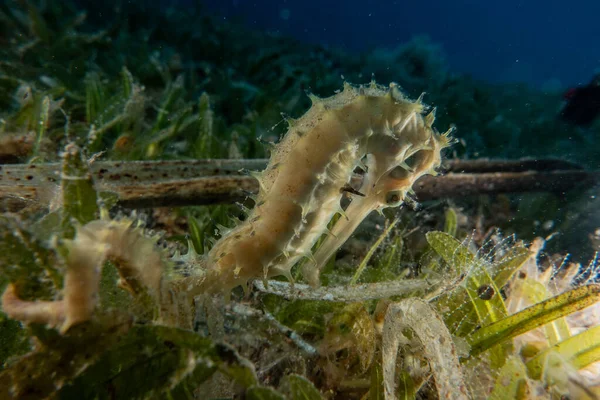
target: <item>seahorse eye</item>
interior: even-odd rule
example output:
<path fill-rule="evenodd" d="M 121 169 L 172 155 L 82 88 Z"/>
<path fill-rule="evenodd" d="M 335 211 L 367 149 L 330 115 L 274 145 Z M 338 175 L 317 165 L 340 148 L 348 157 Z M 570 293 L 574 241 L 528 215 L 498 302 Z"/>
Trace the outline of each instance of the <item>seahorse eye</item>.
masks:
<path fill-rule="evenodd" d="M 403 198 L 404 196 L 402 192 L 398 190 L 394 190 L 387 193 L 386 196 L 385 201 L 388 206 L 396 206 L 400 205 L 401 202 L 402 204 Z"/>

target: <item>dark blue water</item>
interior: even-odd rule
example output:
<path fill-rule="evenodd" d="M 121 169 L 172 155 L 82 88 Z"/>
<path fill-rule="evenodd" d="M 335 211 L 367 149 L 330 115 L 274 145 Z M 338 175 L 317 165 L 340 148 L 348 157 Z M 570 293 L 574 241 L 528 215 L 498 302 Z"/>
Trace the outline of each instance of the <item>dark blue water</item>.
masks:
<path fill-rule="evenodd" d="M 566 87 L 588 82 L 593 73 L 600 68 L 600 0 L 514 0 L 496 1 L 474 0 L 388 1 L 328 0 L 208 0 L 204 4 L 209 10 L 226 18 L 238 20 L 251 27 L 295 37 L 304 41 L 342 48 L 352 51 L 368 50 L 376 47 L 393 48 L 404 43 L 414 36 L 426 34 L 435 42 L 441 44 L 451 68 L 491 82 L 524 82 L 540 87 L 546 85 Z"/>

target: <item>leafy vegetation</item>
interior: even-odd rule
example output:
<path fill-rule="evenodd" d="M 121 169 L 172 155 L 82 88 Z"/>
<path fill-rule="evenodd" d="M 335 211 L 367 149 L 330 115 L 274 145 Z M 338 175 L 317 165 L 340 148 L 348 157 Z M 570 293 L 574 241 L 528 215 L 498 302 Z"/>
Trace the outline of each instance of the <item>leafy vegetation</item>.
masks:
<path fill-rule="evenodd" d="M 551 397 L 598 398 L 599 321 L 593 319 L 599 303 L 598 268 L 594 259 L 587 268 L 542 258 L 535 243 L 528 246 L 488 228 L 502 226 L 507 231 L 529 232 L 548 203 L 559 222 L 572 199 L 554 196 L 514 199 L 479 199 L 461 208 L 445 203 L 427 204 L 422 211 L 402 210 L 373 217 L 328 264 L 322 274 L 323 291 L 304 297 L 282 281 L 280 293 L 257 284 L 246 297 L 238 290 L 229 304 L 208 295 L 192 299 L 163 296 L 162 287 L 177 295 L 186 279 L 193 279 L 219 228 L 242 214 L 233 206 L 187 207 L 171 211 L 147 210 L 138 215 L 111 207 L 110 197 L 98 191 L 88 166 L 99 158 L 117 160 L 264 157 L 267 153 L 257 139 L 269 144 L 283 132 L 280 113 L 297 115 L 307 106 L 304 89 L 327 95 L 340 87 L 340 74 L 353 81 L 374 71 L 380 81 L 402 78 L 409 94 L 429 90 L 433 104 L 447 111 L 440 124 L 457 123 L 469 150 L 458 147 L 457 153 L 484 153 L 509 132 L 510 146 L 496 156 L 553 154 L 558 147 L 589 164 L 598 146 L 581 146 L 591 135 L 571 129 L 553 121 L 558 95 L 488 86 L 448 73 L 437 48 L 422 38 L 393 51 L 354 56 L 294 43 L 288 39 L 268 37 L 208 18 L 200 11 L 159 13 L 137 2 L 110 13 L 115 23 L 90 20 L 69 2 L 8 1 L 0 3 L 0 159 L 4 162 L 61 162 L 63 172 L 47 183 L 50 208 L 34 204 L 16 214 L 7 212 L 0 216 L 0 289 L 4 290 L 0 329 L 0 397 L 7 398 L 225 398 L 313 400 L 322 398 L 407 399 L 434 397 L 453 389 L 448 377 L 461 377 L 471 398 L 522 399 L 535 390 Z M 92 271 L 90 296 L 70 298 L 74 272 Z M 127 234 L 121 257 L 109 257 L 109 234 L 122 229 Z M 333 295 L 341 292 L 351 295 L 369 292 L 368 300 L 345 300 Z M 158 271 L 161 282 L 133 267 L 140 259 L 148 271 Z M 408 60 L 424 62 L 427 76 L 418 76 Z M 406 284 L 392 295 L 382 289 L 391 283 Z M 518 225 L 509 223 L 516 204 L 521 207 Z M 531 107 L 512 107 L 526 100 Z"/>

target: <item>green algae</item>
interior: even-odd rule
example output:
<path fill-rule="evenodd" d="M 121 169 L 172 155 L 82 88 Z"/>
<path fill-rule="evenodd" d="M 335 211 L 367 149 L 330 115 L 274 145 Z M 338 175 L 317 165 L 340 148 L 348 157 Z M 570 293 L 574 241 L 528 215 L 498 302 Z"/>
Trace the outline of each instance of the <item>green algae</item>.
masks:
<path fill-rule="evenodd" d="M 542 94 L 526 88 L 498 88 L 447 73 L 439 48 L 423 38 L 407 45 L 391 56 L 385 52 L 357 57 L 266 38 L 217 23 L 200 14 L 160 16 L 138 4 L 118 15 L 113 26 L 100 26 L 86 20 L 73 5 L 66 4 L 9 1 L 0 5 L 0 38 L 10 38 L 11 46 L 0 46 L 0 135 L 34 136 L 32 149 L 18 160 L 35 163 L 63 160 L 58 209 L 42 217 L 37 213 L 0 216 L 0 288 L 12 282 L 23 300 L 53 300 L 61 293 L 65 252 L 60 240 L 72 238 L 76 228 L 99 217 L 102 203 L 89 173 L 89 164 L 97 158 L 110 160 L 211 158 L 239 156 L 260 157 L 267 153 L 260 142 L 275 142 L 283 131 L 281 112 L 294 116 L 306 108 L 305 87 L 325 95 L 340 87 L 340 75 L 356 81 L 368 62 L 379 80 L 400 80 L 412 96 L 428 90 L 430 101 L 446 112 L 439 116 L 443 125 L 456 123 L 468 147 L 456 146 L 457 154 L 482 154 L 503 144 L 496 156 L 544 155 L 569 152 L 586 161 L 599 152 L 596 144 L 577 147 L 585 138 L 566 139 L 571 132 L 551 114 L 561 99 L 555 94 Z M 273 294 L 259 294 L 256 308 L 270 313 L 279 323 L 321 348 L 346 341 L 337 351 L 300 361 L 302 368 L 284 367 L 305 374 L 280 377 L 280 371 L 257 376 L 250 362 L 220 340 L 227 339 L 261 368 L 264 359 L 288 347 L 263 344 L 275 335 L 288 337 L 271 326 L 248 334 L 242 332 L 210 338 L 188 330 L 152 325 L 154 314 L 137 310 L 133 296 L 117 286 L 117 268 L 104 266 L 99 309 L 95 318 L 62 335 L 49 327 L 27 326 L 0 316 L 0 359 L 5 360 L 0 377 L 0 389 L 4 395 L 20 397 L 50 395 L 59 398 L 133 398 L 192 398 L 195 390 L 219 371 L 232 379 L 248 399 L 318 399 L 320 388 L 343 384 L 372 399 L 384 399 L 380 351 L 369 323 L 377 318 L 376 301 L 348 305 L 324 301 L 284 300 Z M 515 244 L 494 262 L 479 258 L 461 240 L 470 228 L 461 222 L 458 208 L 439 206 L 408 221 L 403 210 L 400 232 L 389 229 L 376 244 L 374 230 L 366 231 L 370 259 L 355 257 L 344 270 L 332 257 L 322 283 L 347 283 L 357 276 L 356 268 L 362 258 L 364 282 L 381 282 L 411 276 L 432 280 L 441 274 L 456 285 L 429 295 L 452 332 L 470 345 L 462 360 L 493 354 L 497 362 L 491 372 L 509 380 L 509 392 L 498 382 L 491 389 L 492 395 L 522 393 L 523 365 L 510 350 L 512 337 L 563 317 L 596 300 L 596 286 L 583 286 L 510 316 L 506 312 L 502 290 L 531 255 L 525 247 Z M 228 206 L 192 207 L 175 211 L 186 218 L 191 244 L 198 255 L 208 250 L 217 225 L 227 225 L 232 215 L 242 215 Z M 520 222 L 496 221 L 526 237 L 531 232 L 530 222 L 550 215 L 539 204 L 547 205 L 556 221 L 566 217 L 568 202 L 553 194 L 519 199 Z M 544 350 L 575 354 L 574 363 L 578 368 L 598 360 L 597 343 L 588 339 L 578 346 L 575 335 Z M 147 27 L 169 18 L 180 26 L 177 33 L 156 30 L 149 41 L 127 27 L 125 20 L 135 12 Z M 404 399 L 415 398 L 425 383 L 405 370 L 397 371 Z M 429 76 L 417 76 L 401 56 L 409 53 L 423 61 Z M 528 367 L 532 379 L 538 379 L 543 352 Z M 492 213 L 500 200 L 469 205 Z M 186 238 L 183 234 L 166 237 L 171 251 Z M 480 288 L 487 285 L 495 293 L 490 299 L 482 299 Z M 222 46 L 230 45 L 231 61 L 223 61 Z M 512 107 L 527 98 L 532 107 Z M 425 244 L 421 230 L 444 230 L 429 233 Z M 385 68 L 392 57 L 397 70 Z M 43 345 L 30 347 L 32 337 Z M 390 227 L 397 216 L 386 216 Z M 245 340 L 253 341 L 264 343 L 253 347 Z M 414 222 L 424 216 L 429 223 Z M 403 236 L 414 228 L 419 233 Z M 477 217 L 469 213 L 469 224 Z"/>

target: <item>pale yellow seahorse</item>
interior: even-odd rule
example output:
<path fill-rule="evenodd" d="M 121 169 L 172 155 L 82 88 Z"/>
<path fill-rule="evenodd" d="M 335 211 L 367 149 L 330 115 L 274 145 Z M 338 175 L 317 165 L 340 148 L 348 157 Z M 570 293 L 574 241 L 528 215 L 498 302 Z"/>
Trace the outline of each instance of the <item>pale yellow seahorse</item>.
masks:
<path fill-rule="evenodd" d="M 261 173 L 254 174 L 261 185 L 255 206 L 245 220 L 225 234 L 203 258 L 203 271 L 197 271 L 195 278 L 186 278 L 185 290 L 192 294 L 222 292 L 228 294 L 231 289 L 255 278 L 267 279 L 274 276 L 283 275 L 291 279 L 290 269 L 305 256 L 312 260 L 304 270 L 305 277 L 314 285 L 318 283 L 319 269 L 371 211 L 401 205 L 414 182 L 423 174 L 434 174 L 441 161 L 440 150 L 449 145 L 448 133 L 440 135 L 433 128 L 434 112 L 421 103 L 421 98 L 413 102 L 404 97 L 395 83 L 386 88 L 374 83 L 367 85 L 354 86 L 346 83 L 343 91 L 331 97 L 322 99 L 311 95 L 312 107 L 298 120 L 288 119 L 289 130 L 274 149 L 267 168 Z M 356 167 L 366 170 L 359 192 L 346 210 L 342 210 L 340 203 L 344 191 Z M 314 256 L 311 250 L 316 241 L 325 233 L 330 234 Z M 338 211 L 344 215 L 337 223 L 331 232 L 327 232 L 327 225 Z"/>

